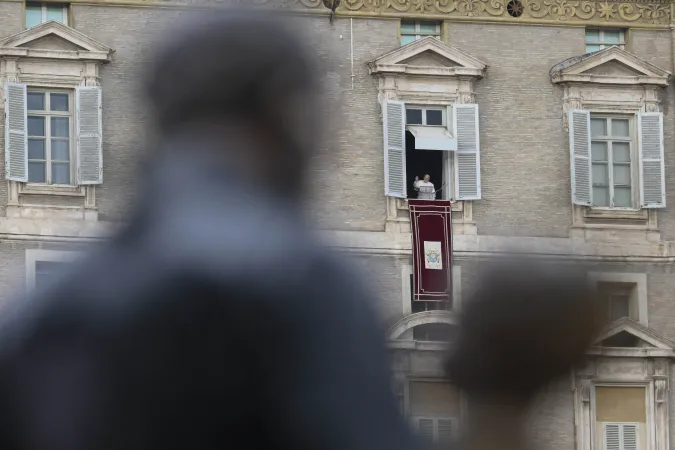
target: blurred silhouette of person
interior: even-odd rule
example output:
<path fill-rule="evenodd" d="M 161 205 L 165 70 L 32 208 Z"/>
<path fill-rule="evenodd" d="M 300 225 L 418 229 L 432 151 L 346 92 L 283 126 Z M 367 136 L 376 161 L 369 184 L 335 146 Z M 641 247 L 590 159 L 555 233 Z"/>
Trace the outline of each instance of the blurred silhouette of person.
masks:
<path fill-rule="evenodd" d="M 122 449 L 127 450 L 284 448 L 334 450 L 386 448 L 390 450 L 410 448 L 412 444 L 391 389 L 382 335 L 371 306 L 374 302 L 341 262 L 321 251 L 303 221 L 300 199 L 306 164 L 317 143 L 318 117 L 317 80 L 321 78 L 307 49 L 287 24 L 268 16 L 240 9 L 202 14 L 181 31 L 173 27 L 148 76 L 147 90 L 160 135 L 139 206 L 126 229 L 61 280 L 8 317 L 0 335 L 0 415 L 5 420 L 0 442 L 5 449 L 50 450 Z"/>
<path fill-rule="evenodd" d="M 126 229 L 96 251 L 62 280 L 3 311 L 0 344 L 0 448 L 15 450 L 85 450 L 248 449 L 395 450 L 416 447 L 392 394 L 382 333 L 370 308 L 373 300 L 343 263 L 323 252 L 302 219 L 300 198 L 306 163 L 317 142 L 316 72 L 302 42 L 280 21 L 248 11 L 231 10 L 224 13 L 210 12 L 185 29 L 173 29 L 149 74 L 147 92 L 155 114 L 160 136 L 139 204 Z M 564 352 L 538 334 L 551 331 L 536 325 L 556 314 L 564 332 L 579 319 L 568 314 L 590 307 L 568 297 L 581 291 L 560 289 L 560 283 L 538 276 L 534 267 L 524 284 L 510 284 L 505 300 L 526 298 L 499 320 L 489 309 L 499 301 L 493 290 L 484 294 L 487 301 L 467 310 L 466 325 L 448 370 L 462 388 L 491 397 L 525 399 L 517 373 L 521 368 L 508 363 L 509 354 L 530 352 L 538 366 L 555 359 L 555 370 L 541 372 L 536 387 L 578 359 L 589 336 L 583 327 Z M 551 347 L 548 353 L 521 344 L 528 339 Z M 528 310 L 534 299 L 558 299 Z M 504 379 L 496 384 L 484 370 L 492 370 Z M 496 326 L 491 333 L 471 328 L 484 324 Z"/>

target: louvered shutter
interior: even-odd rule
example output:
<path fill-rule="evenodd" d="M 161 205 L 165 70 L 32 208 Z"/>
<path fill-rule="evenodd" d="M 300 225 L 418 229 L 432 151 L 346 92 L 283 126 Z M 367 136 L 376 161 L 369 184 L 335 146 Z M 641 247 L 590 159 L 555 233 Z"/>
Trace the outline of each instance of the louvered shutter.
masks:
<path fill-rule="evenodd" d="M 571 110 L 569 113 L 569 138 L 570 148 L 571 182 L 572 200 L 573 204 L 588 206 L 592 205 L 591 157 L 590 158 L 591 146 L 590 112 L 585 110 Z"/>
<path fill-rule="evenodd" d="M 452 443 L 454 435 L 453 423 L 453 419 L 437 419 L 437 441 L 440 443 Z"/>
<path fill-rule="evenodd" d="M 434 427 L 435 429 L 434 419 L 430 418 L 420 418 L 416 420 L 416 426 L 418 434 L 423 437 L 430 441 L 434 441 Z"/>
<path fill-rule="evenodd" d="M 621 443 L 620 424 L 605 424 L 605 450 L 621 450 Z"/>
<path fill-rule="evenodd" d="M 638 115 L 640 179 L 641 183 L 640 196 L 642 208 L 662 208 L 666 207 L 663 129 L 663 113 L 640 113 Z"/>
<path fill-rule="evenodd" d="M 478 114 L 478 104 L 460 104 L 453 107 L 455 136 L 457 140 L 457 150 L 455 154 L 455 195 L 457 200 L 476 200 L 481 199 L 480 165 L 479 125 Z"/>
<path fill-rule="evenodd" d="M 27 92 L 26 85 L 14 83 L 5 83 L 5 164 L 6 178 L 13 181 L 28 182 L 27 139 Z"/>
<path fill-rule="evenodd" d="M 622 424 L 622 439 L 623 441 L 622 450 L 637 450 L 638 446 L 637 444 L 638 438 L 637 429 L 637 425 L 631 424 Z"/>
<path fill-rule="evenodd" d="M 638 424 L 606 423 L 604 426 L 605 450 L 638 450 Z"/>
<path fill-rule="evenodd" d="M 383 107 L 384 145 L 385 179 L 385 194 L 389 196 L 403 198 L 407 198 L 406 169 L 405 140 L 405 106 L 404 102 L 396 101 L 385 101 Z"/>
<path fill-rule="evenodd" d="M 77 144 L 78 184 L 83 185 L 93 185 L 102 183 L 102 122 L 101 89 L 97 87 L 79 87 L 76 94 L 77 132 Z"/>

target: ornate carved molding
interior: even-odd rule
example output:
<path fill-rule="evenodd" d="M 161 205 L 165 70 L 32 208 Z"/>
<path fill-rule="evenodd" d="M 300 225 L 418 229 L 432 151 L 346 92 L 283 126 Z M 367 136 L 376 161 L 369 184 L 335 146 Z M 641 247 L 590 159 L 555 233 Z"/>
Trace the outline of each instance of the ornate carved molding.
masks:
<path fill-rule="evenodd" d="M 503 21 L 515 23 L 556 23 L 561 24 L 590 23 L 598 25 L 624 24 L 633 27 L 637 26 L 667 28 L 671 21 L 671 0 L 522 0 L 524 11 L 521 17 L 511 17 L 507 11 L 506 5 L 509 0 L 343 0 L 337 10 L 337 15 L 354 15 L 400 17 L 430 17 L 449 20 L 488 21 Z M 71 0 L 71 3 L 176 6 L 180 7 L 229 5 L 243 2 L 264 7 L 289 9 L 317 13 L 330 14 L 329 10 L 322 5 L 322 0 Z"/>

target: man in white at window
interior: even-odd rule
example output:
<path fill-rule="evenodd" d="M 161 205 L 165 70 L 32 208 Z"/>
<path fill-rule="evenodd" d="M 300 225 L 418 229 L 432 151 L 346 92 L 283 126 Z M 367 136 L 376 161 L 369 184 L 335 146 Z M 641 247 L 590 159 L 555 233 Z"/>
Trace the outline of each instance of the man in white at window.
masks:
<path fill-rule="evenodd" d="M 419 192 L 417 198 L 421 200 L 434 200 L 436 195 L 434 184 L 430 182 L 430 175 L 426 174 L 421 182 L 418 177 L 415 177 L 414 185 L 414 189 Z"/>

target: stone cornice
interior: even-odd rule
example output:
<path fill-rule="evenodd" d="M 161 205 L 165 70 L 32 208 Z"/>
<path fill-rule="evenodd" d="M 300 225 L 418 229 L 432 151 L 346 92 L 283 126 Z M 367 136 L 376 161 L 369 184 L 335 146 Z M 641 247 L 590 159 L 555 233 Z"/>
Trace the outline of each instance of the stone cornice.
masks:
<path fill-rule="evenodd" d="M 522 0 L 524 11 L 522 16 L 516 18 L 509 15 L 506 6 L 509 0 L 342 0 L 337 12 L 338 21 L 340 16 L 360 16 L 394 18 L 423 18 L 454 21 L 483 22 L 501 22 L 517 24 L 546 24 L 562 26 L 619 26 L 637 28 L 669 28 L 672 17 L 672 0 Z M 231 4 L 242 0 L 71 0 L 70 3 L 79 4 L 123 5 L 162 7 L 211 7 Z M 329 14 L 321 0 L 247 0 L 246 3 L 304 13 Z"/>
<path fill-rule="evenodd" d="M 588 242 L 581 239 L 561 238 L 517 237 L 477 235 L 454 235 L 453 240 L 453 257 L 457 260 L 471 260 L 504 256 L 517 252 L 538 256 L 543 258 L 573 261 L 622 262 L 665 264 L 675 263 L 675 242 L 669 241 L 649 243 L 611 242 Z M 118 222 L 41 219 L 27 219 L 0 217 L 0 241 L 13 241 L 86 242 L 103 240 L 124 226 L 124 222 Z M 318 234 L 331 250 L 361 255 L 388 256 L 407 258 L 412 255 L 411 235 L 403 233 L 398 233 L 363 231 L 344 231 L 320 230 Z"/>

